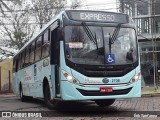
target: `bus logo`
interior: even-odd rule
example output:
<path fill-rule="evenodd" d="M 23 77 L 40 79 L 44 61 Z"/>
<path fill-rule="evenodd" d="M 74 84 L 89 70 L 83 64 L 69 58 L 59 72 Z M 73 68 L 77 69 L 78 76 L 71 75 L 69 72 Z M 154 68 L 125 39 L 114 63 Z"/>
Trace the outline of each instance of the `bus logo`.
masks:
<path fill-rule="evenodd" d="M 101 81 L 104 83 L 109 83 L 109 79 L 107 78 L 105 78 Z"/>

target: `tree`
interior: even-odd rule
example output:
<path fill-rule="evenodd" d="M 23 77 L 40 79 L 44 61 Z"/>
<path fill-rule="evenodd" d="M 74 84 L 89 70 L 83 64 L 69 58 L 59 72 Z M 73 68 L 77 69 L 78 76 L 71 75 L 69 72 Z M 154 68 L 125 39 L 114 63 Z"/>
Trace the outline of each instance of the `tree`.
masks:
<path fill-rule="evenodd" d="M 30 21 L 30 16 L 28 11 L 29 7 L 27 6 L 25 6 L 23 10 L 19 9 L 22 8 L 22 1 L 10 1 L 11 4 L 8 5 L 7 2 L 3 2 L 0 7 L 2 18 L 1 20 L 0 18 L 1 26 L 1 31 L 4 36 L 5 36 L 4 41 L 9 47 L 13 47 L 14 48 L 19 49 L 30 39 L 34 32 L 36 24 L 34 26 L 29 23 Z M 3 1 L 1 0 L 0 0 L 1 3 Z"/>
<path fill-rule="evenodd" d="M 44 24 L 48 23 L 55 15 L 61 12 L 61 11 L 66 9 L 66 7 L 68 7 L 66 3 L 66 0 L 34 0 L 33 5 L 33 9 L 32 7 L 34 14 L 34 15 L 39 24 L 39 28 L 41 29 L 42 28 Z M 75 9 L 81 5 L 81 0 L 78 1 L 78 0 L 75 2 L 75 0 L 72 0 L 72 3 L 70 7 L 68 8 L 71 9 Z"/>
<path fill-rule="evenodd" d="M 33 3 L 33 8 L 32 8 L 34 12 L 37 22 L 38 21 L 40 29 L 41 28 L 42 28 L 44 24 L 48 23 L 53 17 L 54 16 L 64 9 L 64 0 L 35 0 Z"/>
<path fill-rule="evenodd" d="M 0 10 L 1 14 L 0 25 L 1 36 L 3 36 L 3 41 L 5 44 L 5 46 L 8 46 L 14 48 L 19 49 L 30 39 L 37 28 L 42 28 L 44 24 L 48 23 L 53 17 L 61 11 L 65 9 L 65 0 L 32 0 L 32 4 L 30 5 L 25 5 L 25 7 L 23 3 L 27 0 L 16 0 L 6 1 L 0 0 Z M 80 2 L 72 4 L 71 9 L 74 9 L 78 7 L 80 3 Z M 33 21 L 30 20 L 33 19 Z M 7 3 L 10 2 L 9 4 Z"/>

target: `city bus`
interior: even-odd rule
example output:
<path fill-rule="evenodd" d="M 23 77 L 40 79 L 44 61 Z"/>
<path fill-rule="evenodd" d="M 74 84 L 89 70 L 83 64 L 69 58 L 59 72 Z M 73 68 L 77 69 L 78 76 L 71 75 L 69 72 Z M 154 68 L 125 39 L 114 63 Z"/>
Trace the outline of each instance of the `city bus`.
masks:
<path fill-rule="evenodd" d="M 20 95 L 21 101 L 26 101 L 28 96 L 35 98 L 43 99 L 48 108 L 55 108 L 62 101 L 73 101 L 90 100 L 94 101 L 97 105 L 102 107 L 112 105 L 115 101 L 115 99 L 141 97 L 141 80 L 140 63 L 136 30 L 133 20 L 126 14 L 112 12 L 85 10 L 65 10 L 57 15 L 22 47 L 13 59 L 13 84 L 14 92 Z"/>

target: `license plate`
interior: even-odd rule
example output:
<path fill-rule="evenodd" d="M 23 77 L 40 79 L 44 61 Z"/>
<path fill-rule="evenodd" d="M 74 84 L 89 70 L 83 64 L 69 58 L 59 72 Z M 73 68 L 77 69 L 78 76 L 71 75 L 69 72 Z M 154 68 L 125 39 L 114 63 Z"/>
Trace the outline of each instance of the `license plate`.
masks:
<path fill-rule="evenodd" d="M 111 88 L 100 88 L 100 92 L 113 92 L 113 89 Z"/>

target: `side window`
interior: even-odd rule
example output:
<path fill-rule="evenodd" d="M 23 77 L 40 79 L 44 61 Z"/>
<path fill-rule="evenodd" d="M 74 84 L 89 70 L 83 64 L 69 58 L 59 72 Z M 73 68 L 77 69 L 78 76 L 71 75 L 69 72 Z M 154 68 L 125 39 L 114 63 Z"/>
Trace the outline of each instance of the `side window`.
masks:
<path fill-rule="evenodd" d="M 30 60 L 31 56 L 31 45 L 27 46 L 29 47 L 29 55 L 28 64 L 31 64 Z"/>
<path fill-rule="evenodd" d="M 22 68 L 22 51 L 20 54 L 20 68 Z"/>
<path fill-rule="evenodd" d="M 25 67 L 24 66 L 24 57 L 25 53 L 24 50 L 21 54 L 21 68 Z"/>
<path fill-rule="evenodd" d="M 35 48 L 35 41 L 33 41 L 32 45 L 31 43 L 30 56 L 30 63 L 33 63 L 34 61 Z"/>
<path fill-rule="evenodd" d="M 48 30 L 44 33 L 43 37 L 42 48 L 42 58 L 47 57 L 45 56 L 49 56 L 50 43 L 50 39 L 49 30 Z"/>
<path fill-rule="evenodd" d="M 20 63 L 19 59 L 20 61 L 20 56 L 18 54 L 17 58 L 16 63 L 17 61 L 16 65 L 17 63 L 17 72 L 20 68 Z"/>
<path fill-rule="evenodd" d="M 16 56 L 16 70 L 17 72 L 20 68 L 20 55 Z"/>
<path fill-rule="evenodd" d="M 19 62 L 18 65 L 19 63 L 18 68 L 19 70 L 21 67 L 22 57 L 21 59 L 21 55 L 20 53 L 18 59 L 19 57 Z"/>
<path fill-rule="evenodd" d="M 26 50 L 25 54 L 26 52 L 25 57 L 25 66 L 29 64 L 29 52 L 30 48 L 28 47 L 27 46 Z"/>
<path fill-rule="evenodd" d="M 15 65 L 16 63 L 15 69 L 16 73 L 18 71 L 19 61 L 18 62 L 18 58 L 17 56 L 15 63 L 16 61 Z"/>
<path fill-rule="evenodd" d="M 15 73 L 17 71 L 16 64 L 17 59 L 16 56 L 13 60 L 13 73 Z"/>
<path fill-rule="evenodd" d="M 40 36 L 36 41 L 36 46 L 35 57 L 35 61 L 37 61 L 41 59 L 41 51 L 42 41 L 42 37 Z"/>
<path fill-rule="evenodd" d="M 15 57 L 13 60 L 13 69 L 12 70 L 14 74 L 15 71 L 15 66 L 16 68 L 15 61 Z"/>

